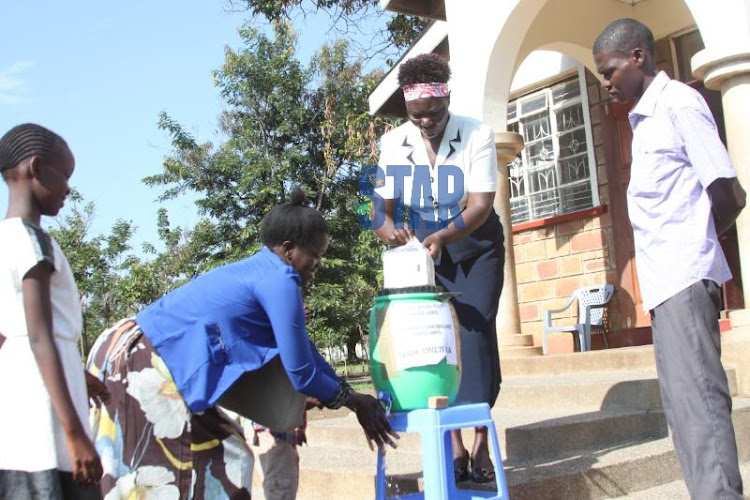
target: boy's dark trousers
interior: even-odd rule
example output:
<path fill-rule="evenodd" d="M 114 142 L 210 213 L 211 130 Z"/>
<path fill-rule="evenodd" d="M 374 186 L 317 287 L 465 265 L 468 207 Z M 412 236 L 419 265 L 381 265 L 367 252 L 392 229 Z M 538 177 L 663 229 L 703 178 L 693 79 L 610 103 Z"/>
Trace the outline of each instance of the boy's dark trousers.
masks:
<path fill-rule="evenodd" d="M 735 436 L 731 419 L 732 403 L 726 375 L 720 359 L 721 346 L 718 316 L 720 305 L 720 287 L 711 280 L 701 280 L 683 290 L 655 308 L 651 315 L 655 355 L 663 406 L 687 487 L 693 499 L 743 499 Z"/>

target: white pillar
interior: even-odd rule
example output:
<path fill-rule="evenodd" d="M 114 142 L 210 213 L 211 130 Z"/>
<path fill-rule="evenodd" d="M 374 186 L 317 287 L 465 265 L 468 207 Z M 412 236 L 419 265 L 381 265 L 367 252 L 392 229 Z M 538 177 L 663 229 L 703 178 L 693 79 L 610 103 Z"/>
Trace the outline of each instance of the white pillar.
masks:
<path fill-rule="evenodd" d="M 497 132 L 495 136 L 495 141 L 498 164 L 498 186 L 495 198 L 495 206 L 503 227 L 505 251 L 504 276 L 503 287 L 496 320 L 498 344 L 503 345 L 500 341 L 500 337 L 512 335 L 521 333 L 518 301 L 514 251 L 510 204 L 510 193 L 508 181 L 508 163 L 512 162 L 525 145 L 521 134 L 510 132 Z"/>
<path fill-rule="evenodd" d="M 728 151 L 731 159 L 737 171 L 738 178 L 746 191 L 750 192 L 750 121 L 749 113 L 750 109 L 750 46 L 728 48 L 714 50 L 706 49 L 696 54 L 692 59 L 692 65 L 695 76 L 704 80 L 704 84 L 708 88 L 721 91 Z M 737 221 L 738 240 L 743 289 L 746 310 L 750 309 L 750 208 L 746 208 L 740 215 Z"/>

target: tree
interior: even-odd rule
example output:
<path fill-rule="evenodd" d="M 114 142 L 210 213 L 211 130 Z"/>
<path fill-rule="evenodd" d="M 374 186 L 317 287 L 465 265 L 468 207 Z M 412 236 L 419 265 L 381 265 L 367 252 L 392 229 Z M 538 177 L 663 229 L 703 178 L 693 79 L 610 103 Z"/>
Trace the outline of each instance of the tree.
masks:
<path fill-rule="evenodd" d="M 239 52 L 227 48 L 224 66 L 214 74 L 215 82 L 228 107 L 221 116 L 221 128 L 229 139 L 217 148 L 209 143 L 199 144 L 165 113 L 160 116 L 159 126 L 171 135 L 174 154 L 165 160 L 163 172 L 145 179 L 147 185 L 169 187 L 160 199 L 168 199 L 188 190 L 198 194 L 197 205 L 206 225 L 213 225 L 213 237 L 206 231 L 205 236 L 212 259 L 218 264 L 246 256 L 257 248 L 258 223 L 269 207 L 284 200 L 291 181 L 298 177 L 300 168 L 309 162 L 302 155 L 314 118 L 305 86 L 309 81 L 309 75 L 294 56 L 295 34 L 288 23 L 276 23 L 275 38 L 271 40 L 254 27 L 246 26 L 239 30 L 244 46 Z"/>
<path fill-rule="evenodd" d="M 319 12 L 327 13 L 330 18 L 330 29 L 338 33 L 341 39 L 366 41 L 356 52 L 356 58 L 364 62 L 379 55 L 390 64 L 407 48 L 416 40 L 428 24 L 428 20 L 413 16 L 392 13 L 384 11 L 379 7 L 379 0 L 229 0 L 229 5 L 235 5 L 248 10 L 256 17 L 261 17 L 270 22 L 288 20 L 297 15 L 304 17 Z"/>
<path fill-rule="evenodd" d="M 121 290 L 117 287 L 120 280 L 119 272 L 125 268 L 130 258 L 127 254 L 134 228 L 130 222 L 122 220 L 117 221 L 108 236 L 90 236 L 90 228 L 95 214 L 94 203 L 85 203 L 80 194 L 74 192 L 72 196 L 73 206 L 67 215 L 58 220 L 58 227 L 50 230 L 51 235 L 57 240 L 70 263 L 81 298 L 84 321 L 82 336 L 83 352 L 87 352 L 93 341 L 105 326 L 111 325 L 115 320 L 134 313 L 121 298 Z"/>
<path fill-rule="evenodd" d="M 273 205 L 284 202 L 292 185 L 301 187 L 319 210 L 325 214 L 331 227 L 332 241 L 317 280 L 309 288 L 310 333 L 320 346 L 355 344 L 367 327 L 366 313 L 378 288 L 379 257 L 383 247 L 372 233 L 363 231 L 354 209 L 360 201 L 357 194 L 360 167 L 374 162 L 377 139 L 389 122 L 367 115 L 367 96 L 382 75 L 378 73 L 363 74 L 361 63 L 349 57 L 347 43 L 339 42 L 323 49 L 308 67 L 303 67 L 295 55 L 296 37 L 289 22 L 275 22 L 273 38 L 246 24 L 240 31 L 242 49 L 227 49 L 225 63 L 213 76 L 227 107 L 221 117 L 221 126 L 228 139 L 222 144 L 199 143 L 164 113 L 159 125 L 172 136 L 173 153 L 165 160 L 163 172 L 145 179 L 146 184 L 165 187 L 163 200 L 189 190 L 196 193 L 199 210 L 203 216 L 205 252 L 208 267 L 247 256 L 258 249 L 258 227 L 263 216 Z"/>
<path fill-rule="evenodd" d="M 83 314 L 82 350 L 85 355 L 101 331 L 122 319 L 133 315 L 181 282 L 201 271 L 193 264 L 198 261 L 196 249 L 201 247 L 200 226 L 189 233 L 183 232 L 180 228 L 170 229 L 165 208 L 159 211 L 159 235 L 167 250 L 159 254 L 151 244 L 145 244 L 144 254 L 156 256 L 150 261 L 133 254 L 131 240 L 137 228 L 129 221 L 117 220 L 107 235 L 91 235 L 91 224 L 95 217 L 94 203 L 86 203 L 81 195 L 74 191 L 71 197 L 72 205 L 65 216 L 56 219 L 57 227 L 50 229 L 51 235 L 57 240 L 70 263 L 80 295 Z"/>
<path fill-rule="evenodd" d="M 315 100 L 323 111 L 323 119 L 319 122 L 323 168 L 315 181 L 317 208 L 328 213 L 331 227 L 331 243 L 325 260 L 326 266 L 319 274 L 310 297 L 313 314 L 309 329 L 317 336 L 322 337 L 326 344 L 346 345 L 349 360 L 355 360 L 355 348 L 363 333 L 367 331 L 367 312 L 379 288 L 380 256 L 383 246 L 373 232 L 362 230 L 355 209 L 361 200 L 358 196 L 359 174 L 363 167 L 376 161 L 378 138 L 391 123 L 386 120 L 371 117 L 367 112 L 367 97 L 382 76 L 379 72 L 363 75 L 361 64 L 348 62 L 348 45 L 341 41 L 329 47 L 323 47 L 313 62 L 317 78 L 321 83 L 316 92 Z"/>

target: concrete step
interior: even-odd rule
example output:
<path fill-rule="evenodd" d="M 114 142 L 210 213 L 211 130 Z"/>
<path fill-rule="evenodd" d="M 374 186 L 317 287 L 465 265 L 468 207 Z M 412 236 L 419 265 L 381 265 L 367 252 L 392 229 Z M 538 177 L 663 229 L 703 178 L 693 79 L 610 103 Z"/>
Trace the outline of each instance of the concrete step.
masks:
<path fill-rule="evenodd" d="M 613 408 L 652 409 L 660 408 L 660 395 L 655 371 L 644 370 L 642 371 L 582 373 L 565 373 L 553 376 L 545 375 L 504 377 L 497 405 L 502 408 L 530 409 L 560 409 L 564 408 L 603 409 Z"/>
<path fill-rule="evenodd" d="M 527 462 L 545 458 L 570 456 L 602 446 L 608 447 L 639 440 L 664 437 L 668 434 L 665 416 L 659 411 L 646 412 L 623 410 L 610 410 L 573 414 L 569 412 L 549 412 L 506 410 L 492 411 L 503 455 L 508 463 Z M 342 450 L 366 450 L 366 439 L 355 418 L 343 418 L 321 424 L 315 423 L 309 425 L 307 435 L 310 446 L 337 447 Z M 397 453 L 420 453 L 421 443 L 418 433 L 401 433 Z M 463 429 L 462 433 L 465 443 L 473 442 L 473 429 Z"/>
<path fill-rule="evenodd" d="M 512 500 L 526 499 L 631 498 L 682 498 L 669 493 L 679 489 L 681 474 L 662 414 L 651 345 L 563 355 L 507 358 L 503 360 L 503 388 L 497 405 L 492 411 L 505 458 L 504 463 Z M 302 469 L 299 500 L 373 498 L 376 454 L 370 451 L 355 417 L 346 410 L 338 410 L 339 418 L 317 420 L 315 411 L 311 412 L 308 436 L 310 445 L 300 449 Z M 406 495 L 421 489 L 421 461 L 419 436 L 411 433 L 402 435 L 398 450 L 389 450 L 386 461 L 393 490 Z M 732 395 L 750 396 L 750 381 L 745 367 L 750 356 L 750 332 L 750 328 L 733 330 L 722 336 L 722 349 Z M 741 463 L 750 463 L 750 397 L 735 397 L 733 418 Z M 473 430 L 464 430 L 465 443 L 471 444 Z"/>
<path fill-rule="evenodd" d="M 669 436 L 653 439 L 637 439 L 635 434 L 632 440 L 614 445 L 607 444 L 599 438 L 599 445 L 587 451 L 568 455 L 554 453 L 554 458 L 535 456 L 527 462 L 506 458 L 504 465 L 510 496 L 515 500 L 591 499 L 621 497 L 670 484 L 681 479 L 681 471 Z M 303 500 L 334 499 L 370 499 L 374 497 L 374 484 L 377 456 L 365 447 L 354 449 L 316 444 L 310 436 L 311 446 L 300 448 L 301 481 L 298 499 Z M 421 457 L 417 451 L 388 450 L 386 462 L 390 485 L 402 494 L 414 492 L 424 488 L 420 481 Z M 737 435 L 741 463 L 750 463 L 750 400 L 736 397 L 733 419 Z M 596 432 L 593 427 L 606 428 L 607 422 L 603 419 L 592 425 L 591 432 Z M 564 425 L 557 421 L 557 434 L 565 434 Z M 487 485 L 486 489 L 492 489 L 495 485 Z"/>
<path fill-rule="evenodd" d="M 548 462 L 540 461 L 520 466 L 506 465 L 510 496 L 514 500 L 556 500 L 584 498 L 590 499 L 624 497 L 629 498 L 637 493 L 669 484 L 681 480 L 682 476 L 671 438 L 665 437 L 660 439 L 601 449 L 576 456 Z M 740 463 L 747 465 L 750 461 L 750 401 L 746 398 L 734 398 L 733 421 L 737 440 Z M 653 498 L 673 498 L 667 496 Z"/>
<path fill-rule="evenodd" d="M 655 369 L 653 346 L 637 346 L 612 349 L 533 357 L 506 358 L 501 364 L 503 377 L 510 376 L 551 374 L 600 372 Z"/>
<path fill-rule="evenodd" d="M 506 347 L 501 347 L 499 350 L 499 356 L 501 360 L 512 357 L 538 356 L 542 355 L 542 346 L 508 346 Z"/>
<path fill-rule="evenodd" d="M 737 390 L 739 395 L 750 396 L 750 372 L 747 368 L 750 357 L 750 326 L 745 327 L 736 328 L 722 336 L 722 360 L 726 366 L 734 366 L 739 372 L 737 384 L 738 386 Z"/>
<path fill-rule="evenodd" d="M 503 377 L 551 374 L 601 372 L 640 370 L 655 370 L 655 365 L 653 345 L 644 345 L 592 351 L 550 355 L 544 356 L 514 357 L 503 359 L 501 366 Z M 742 364 L 750 350 L 750 326 L 735 328 L 722 336 L 722 358 L 727 364 L 736 366 Z M 744 321 L 745 316 L 737 316 Z"/>
<path fill-rule="evenodd" d="M 498 344 L 501 350 L 506 347 L 513 346 L 534 346 L 534 340 L 533 335 L 529 334 L 512 334 L 510 335 L 503 335 L 498 338 Z"/>
<path fill-rule="evenodd" d="M 728 315 L 733 329 L 739 329 L 746 328 L 750 331 L 750 307 L 745 309 L 737 310 L 730 311 Z"/>
<path fill-rule="evenodd" d="M 565 373 L 553 376 L 545 375 L 504 377 L 496 407 L 522 409 L 520 408 L 549 409 L 572 408 L 607 409 L 620 408 L 650 410 L 662 408 L 657 376 L 655 370 L 641 370 L 639 371 L 621 371 L 586 373 Z M 737 371 L 729 366 L 726 370 L 731 395 L 737 395 Z"/>
<path fill-rule="evenodd" d="M 534 463 L 545 460 L 574 457 L 582 453 L 622 446 L 635 442 L 662 438 L 668 436 L 667 421 L 662 411 L 602 410 L 598 411 L 546 419 L 523 425 L 506 428 L 500 436 L 504 436 L 503 454 L 507 465 L 521 463 Z"/>
<path fill-rule="evenodd" d="M 504 457 L 520 461 L 551 456 L 567 456 L 599 446 L 613 446 L 634 440 L 664 437 L 667 431 L 666 422 L 662 412 L 657 378 L 653 371 L 598 373 L 595 381 L 587 374 L 570 374 L 557 377 L 513 377 L 505 380 L 498 403 L 492 411 Z M 308 441 L 325 446 L 338 446 L 344 449 L 361 449 L 366 440 L 354 414 L 349 412 L 341 417 L 310 421 L 308 428 Z M 410 433 L 402 436 L 399 447 L 410 452 L 418 452 L 420 445 L 418 435 Z M 727 370 L 731 394 L 736 395 L 736 370 Z M 465 439 L 471 442 L 472 430 L 464 430 Z"/>
<path fill-rule="evenodd" d="M 300 448 L 300 481 L 297 500 L 369 499 L 375 498 L 375 477 L 377 462 L 377 453 L 365 447 L 358 450 L 335 448 L 320 448 L 312 446 Z M 419 487 L 422 464 L 422 459 L 420 453 L 410 453 L 389 449 L 386 456 L 387 470 L 398 471 L 399 477 L 391 478 L 389 483 L 403 492 L 412 492 Z"/>
<path fill-rule="evenodd" d="M 640 411 L 618 409 L 602 410 L 582 413 L 525 411 L 496 409 L 492 413 L 500 441 L 501 451 L 507 463 L 526 463 L 552 458 L 563 458 L 594 450 L 625 445 L 632 442 L 666 437 L 669 433 L 663 411 L 656 410 Z M 365 450 L 366 440 L 355 418 L 346 418 L 308 427 L 308 442 L 315 446 L 326 447 L 338 447 L 343 450 Z M 419 435 L 414 433 L 402 433 L 398 445 L 398 453 L 419 453 L 421 445 Z M 735 398 L 735 410 L 750 420 L 750 398 Z M 462 433 L 465 442 L 471 443 L 473 439 L 473 430 L 465 429 Z M 750 426 L 746 432 L 750 437 Z"/>
<path fill-rule="evenodd" d="M 309 422 L 306 433 L 310 446 L 331 447 L 337 446 L 343 450 L 367 450 L 367 441 L 354 413 L 343 417 Z M 421 445 L 418 434 L 409 433 L 399 436 L 402 438 L 398 442 L 399 451 L 418 453 Z"/>
<path fill-rule="evenodd" d="M 640 500 L 690 500 L 690 496 L 684 481 L 680 478 L 679 480 L 625 495 L 616 497 L 617 499 Z M 745 494 L 745 499 L 750 499 L 750 495 L 748 495 L 748 485 L 750 485 L 750 463 L 741 464 L 740 470 L 743 482 Z"/>
<path fill-rule="evenodd" d="M 550 462 L 510 468 L 506 468 L 510 497 L 514 500 L 598 499 L 620 496 L 677 480 L 681 477 L 679 465 L 670 438 L 662 439 L 599 450 L 577 456 Z"/>

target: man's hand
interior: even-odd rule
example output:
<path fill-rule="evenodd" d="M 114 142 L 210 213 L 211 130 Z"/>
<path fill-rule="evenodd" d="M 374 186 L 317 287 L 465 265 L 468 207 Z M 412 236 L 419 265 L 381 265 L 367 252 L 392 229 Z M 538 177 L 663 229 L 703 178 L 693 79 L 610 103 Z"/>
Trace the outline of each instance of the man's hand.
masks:
<path fill-rule="evenodd" d="M 706 189 L 709 195 L 711 200 L 713 216 L 717 235 L 720 236 L 732 227 L 737 217 L 746 204 L 746 195 L 745 191 L 740 184 L 737 178 L 718 178 Z"/>

